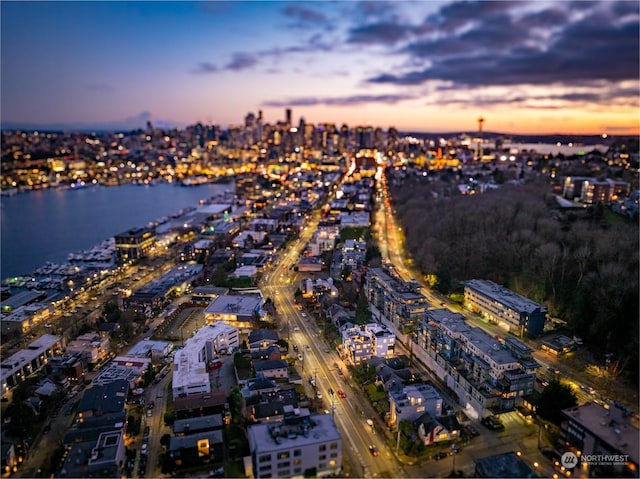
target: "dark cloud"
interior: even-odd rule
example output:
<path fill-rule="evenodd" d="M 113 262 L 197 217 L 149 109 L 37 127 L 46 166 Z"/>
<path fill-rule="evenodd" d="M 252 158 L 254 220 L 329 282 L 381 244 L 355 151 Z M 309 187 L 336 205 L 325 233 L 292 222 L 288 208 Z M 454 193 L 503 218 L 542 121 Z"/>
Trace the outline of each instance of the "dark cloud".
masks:
<path fill-rule="evenodd" d="M 288 17 L 307 23 L 320 22 L 326 21 L 326 16 L 322 13 L 312 9 L 297 4 L 286 6 L 283 10 L 283 14 Z"/>
<path fill-rule="evenodd" d="M 412 30 L 406 26 L 395 23 L 376 23 L 352 28 L 349 33 L 348 43 L 373 44 L 378 43 L 392 45 L 406 38 L 411 34 Z"/>
<path fill-rule="evenodd" d="M 443 6 L 437 14 L 430 16 L 427 20 L 427 24 L 432 22 L 438 25 L 441 30 L 451 32 L 477 19 L 481 19 L 494 14 L 507 12 L 519 5 L 522 6 L 522 3 L 517 1 L 461 1 L 448 4 Z"/>
<path fill-rule="evenodd" d="M 247 69 L 252 67 L 256 65 L 258 61 L 253 55 L 245 53 L 235 53 L 231 61 L 225 66 L 226 70 L 238 71 Z"/>
<path fill-rule="evenodd" d="M 559 8 L 553 7 L 551 8 L 525 15 L 520 19 L 519 24 L 522 28 L 542 28 L 565 24 L 567 21 L 567 12 Z"/>
<path fill-rule="evenodd" d="M 399 102 L 416 98 L 416 95 L 404 94 L 386 94 L 384 95 L 356 95 L 345 97 L 322 98 L 320 97 L 303 97 L 282 101 L 273 101 L 265 102 L 262 106 L 269 107 L 283 107 L 290 106 L 294 107 L 305 106 L 323 105 L 334 106 L 349 106 L 361 104 L 374 103 L 394 104 Z"/>
<path fill-rule="evenodd" d="M 217 73 L 219 70 L 217 66 L 211 63 L 207 62 L 200 62 L 194 71 L 194 73 L 200 74 L 204 74 Z"/>
<path fill-rule="evenodd" d="M 637 16 L 640 15 L 640 4 L 636 1 L 620 1 L 612 4 L 612 10 L 613 14 L 620 17 L 628 15 L 633 15 Z"/>
<path fill-rule="evenodd" d="M 484 107 L 499 104 L 517 104 L 519 108 L 542 109 L 553 109 L 566 108 L 568 103 L 577 103 L 586 105 L 598 103 L 636 105 L 640 104 L 640 97 L 637 89 L 625 87 L 608 87 L 597 90 L 560 93 L 525 95 L 519 92 L 496 95 L 492 95 L 472 92 L 460 98 L 452 98 L 448 96 L 439 96 L 427 102 L 428 105 L 449 105 L 480 106 Z M 437 90 L 454 89 L 450 87 L 442 87 Z"/>
<path fill-rule="evenodd" d="M 618 15 L 621 9 L 628 11 L 624 5 L 605 3 L 594 9 L 578 20 L 570 20 L 568 13 L 563 23 L 562 12 L 554 8 L 542 10 L 536 14 L 526 13 L 518 17 L 514 14 L 506 14 L 507 6 L 501 6 L 501 11 L 491 11 L 483 17 L 476 18 L 472 26 L 457 34 L 446 37 L 425 38 L 408 44 L 402 51 L 410 55 L 409 64 L 418 65 L 399 73 L 382 73 L 370 79 L 371 83 L 390 83 L 400 85 L 417 85 L 430 80 L 448 81 L 457 86 L 517 85 L 522 84 L 573 84 L 579 82 L 592 83 L 599 80 L 613 82 L 638 79 L 638 59 L 640 31 L 637 14 Z M 459 2 L 442 8 L 448 19 L 464 18 L 460 13 L 461 6 L 473 4 L 475 9 L 488 9 L 473 2 Z M 546 23 L 557 27 L 546 31 L 546 38 L 535 31 Z M 504 2 L 479 2 L 490 4 Z M 472 17 L 470 10 L 466 16 Z"/>

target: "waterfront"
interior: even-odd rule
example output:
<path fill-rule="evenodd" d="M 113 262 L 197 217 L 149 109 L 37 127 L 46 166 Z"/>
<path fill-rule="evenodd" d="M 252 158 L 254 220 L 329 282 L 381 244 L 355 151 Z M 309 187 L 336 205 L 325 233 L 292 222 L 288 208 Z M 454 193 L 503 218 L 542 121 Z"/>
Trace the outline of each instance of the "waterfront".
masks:
<path fill-rule="evenodd" d="M 89 248 L 114 235 L 133 227 L 144 225 L 161 217 L 174 213 L 187 206 L 196 206 L 200 200 L 215 196 L 234 187 L 228 184 L 211 184 L 188 187 L 181 187 L 168 184 L 159 184 L 155 186 L 124 185 L 117 187 L 94 186 L 77 190 L 62 190 L 50 189 L 0 198 L 1 217 L 0 278 L 29 274 L 47 261 L 66 262 L 69 253 Z"/>

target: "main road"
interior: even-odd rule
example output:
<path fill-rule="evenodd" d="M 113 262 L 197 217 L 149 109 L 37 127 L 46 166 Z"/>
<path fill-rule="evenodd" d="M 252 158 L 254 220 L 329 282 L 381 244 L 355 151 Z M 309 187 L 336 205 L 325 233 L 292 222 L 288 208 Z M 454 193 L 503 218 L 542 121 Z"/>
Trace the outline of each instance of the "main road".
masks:
<path fill-rule="evenodd" d="M 302 360 L 298 366 L 302 369 L 303 383 L 312 396 L 308 376 L 313 376 L 316 380 L 317 388 L 326 404 L 330 404 L 328 411 L 332 414 L 343 439 L 343 455 L 347 462 L 355 465 L 354 477 L 409 477 L 391 450 L 384 442 L 383 434 L 368 425 L 367 421 L 373 414 L 366 399 L 360 400 L 361 390 L 352 387 L 345 364 L 334 351 L 326 352 L 328 347 L 314 319 L 299 311 L 294 302 L 294 294 L 297 287 L 295 280 L 296 274 L 292 270 L 304 248 L 317 228 L 320 218 L 320 212 L 316 211 L 298 237 L 282 254 L 276 266 L 266 274 L 261 289 L 274 300 L 278 315 L 289 333 L 289 343 L 298 345 Z M 380 456 L 372 456 L 370 449 L 373 444 L 380 452 Z M 338 398 L 337 391 L 344 391 L 346 398 Z"/>

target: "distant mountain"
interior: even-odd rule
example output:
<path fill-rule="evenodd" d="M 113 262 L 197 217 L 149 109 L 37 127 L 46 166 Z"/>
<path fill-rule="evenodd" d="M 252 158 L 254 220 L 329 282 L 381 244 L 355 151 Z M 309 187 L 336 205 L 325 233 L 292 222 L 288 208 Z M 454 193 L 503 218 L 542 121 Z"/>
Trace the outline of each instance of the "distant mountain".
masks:
<path fill-rule="evenodd" d="M 120 120 L 110 122 L 94 123 L 61 123 L 41 124 L 22 122 L 2 122 L 0 126 L 2 130 L 46 131 L 51 132 L 115 132 L 113 131 L 122 132 L 134 130 L 142 128 L 146 128 L 147 122 L 152 121 L 152 117 L 150 112 L 142 112 L 137 115 Z M 173 128 L 179 125 L 174 122 L 167 122 L 155 120 L 153 126 L 161 126 L 167 128 Z"/>

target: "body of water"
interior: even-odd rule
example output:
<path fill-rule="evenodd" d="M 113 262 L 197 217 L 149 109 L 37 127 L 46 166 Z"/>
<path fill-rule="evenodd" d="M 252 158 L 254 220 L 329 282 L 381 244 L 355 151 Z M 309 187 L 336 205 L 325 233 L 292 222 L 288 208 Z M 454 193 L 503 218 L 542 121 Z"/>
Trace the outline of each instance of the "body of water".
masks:
<path fill-rule="evenodd" d="M 143 226 L 162 217 L 175 213 L 188 206 L 198 206 L 199 200 L 211 198 L 235 187 L 227 184 L 210 184 L 191 187 L 183 187 L 166 184 L 159 184 L 154 186 L 125 185 L 117 187 L 96 186 L 74 190 L 51 189 L 31 192 L 0 198 L 0 278 L 29 274 L 46 262 L 66 262 L 69 253 L 87 249 L 113 236 L 133 227 Z"/>

